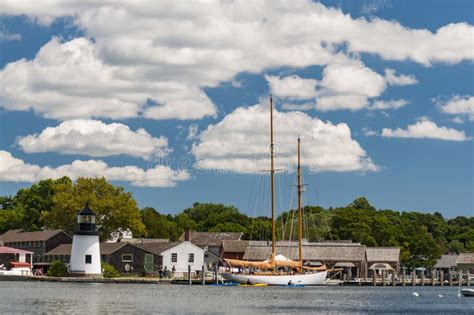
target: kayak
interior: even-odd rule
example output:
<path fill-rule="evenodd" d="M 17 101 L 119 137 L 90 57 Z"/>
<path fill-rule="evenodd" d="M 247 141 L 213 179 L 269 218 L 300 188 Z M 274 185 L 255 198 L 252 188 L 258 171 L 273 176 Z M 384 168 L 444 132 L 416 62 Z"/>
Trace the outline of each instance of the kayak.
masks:
<path fill-rule="evenodd" d="M 262 284 L 256 283 L 258 284 L 241 284 L 238 286 L 253 287 L 260 287 L 269 286 L 266 284 Z"/>

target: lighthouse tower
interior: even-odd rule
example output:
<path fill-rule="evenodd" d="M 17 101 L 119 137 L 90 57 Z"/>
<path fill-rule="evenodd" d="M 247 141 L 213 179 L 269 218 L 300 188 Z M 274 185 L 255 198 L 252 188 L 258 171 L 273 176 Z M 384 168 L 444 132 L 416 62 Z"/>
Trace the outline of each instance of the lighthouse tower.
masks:
<path fill-rule="evenodd" d="M 101 261 L 98 230 L 96 224 L 96 215 L 90 208 L 88 204 L 77 216 L 77 221 L 76 230 L 73 237 L 70 264 L 70 274 L 79 276 L 101 276 Z"/>

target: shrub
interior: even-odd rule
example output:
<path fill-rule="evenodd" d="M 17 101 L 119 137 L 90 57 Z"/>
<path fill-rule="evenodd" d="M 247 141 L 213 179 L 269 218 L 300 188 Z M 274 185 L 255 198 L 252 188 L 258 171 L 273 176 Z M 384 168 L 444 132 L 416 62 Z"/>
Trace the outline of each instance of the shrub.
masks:
<path fill-rule="evenodd" d="M 105 262 L 102 262 L 102 269 L 103 277 L 108 278 L 112 278 L 119 277 L 119 274 L 115 268 L 115 267 Z"/>
<path fill-rule="evenodd" d="M 48 270 L 47 275 L 49 276 L 64 277 L 68 275 L 68 270 L 66 265 L 60 261 L 53 261 L 53 262 L 49 269 Z"/>

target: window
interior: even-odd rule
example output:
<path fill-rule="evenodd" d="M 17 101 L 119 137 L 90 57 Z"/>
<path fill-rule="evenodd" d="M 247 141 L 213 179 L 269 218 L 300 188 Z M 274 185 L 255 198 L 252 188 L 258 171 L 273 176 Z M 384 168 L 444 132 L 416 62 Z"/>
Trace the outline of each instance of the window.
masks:
<path fill-rule="evenodd" d="M 122 262 L 133 262 L 133 254 L 122 254 Z"/>
<path fill-rule="evenodd" d="M 91 264 L 92 262 L 92 255 L 85 255 L 85 263 L 87 264 Z"/>
<path fill-rule="evenodd" d="M 189 253 L 188 258 L 188 262 L 190 263 L 194 263 L 194 253 Z"/>
<path fill-rule="evenodd" d="M 171 256 L 171 262 L 172 262 L 176 263 L 177 261 L 177 253 L 172 253 Z"/>

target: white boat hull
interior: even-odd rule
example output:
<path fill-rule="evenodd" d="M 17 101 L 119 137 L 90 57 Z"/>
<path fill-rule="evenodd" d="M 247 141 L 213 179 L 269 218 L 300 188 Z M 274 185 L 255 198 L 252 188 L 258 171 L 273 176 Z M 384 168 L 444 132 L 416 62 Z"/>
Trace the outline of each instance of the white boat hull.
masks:
<path fill-rule="evenodd" d="M 303 274 L 287 275 L 250 275 L 227 273 L 223 273 L 222 276 L 225 280 L 238 283 L 245 284 L 249 282 L 252 284 L 283 285 L 288 285 L 291 280 L 291 284 L 296 285 L 305 285 L 309 286 L 314 285 L 324 285 L 327 275 L 326 271 L 321 272 Z"/>

